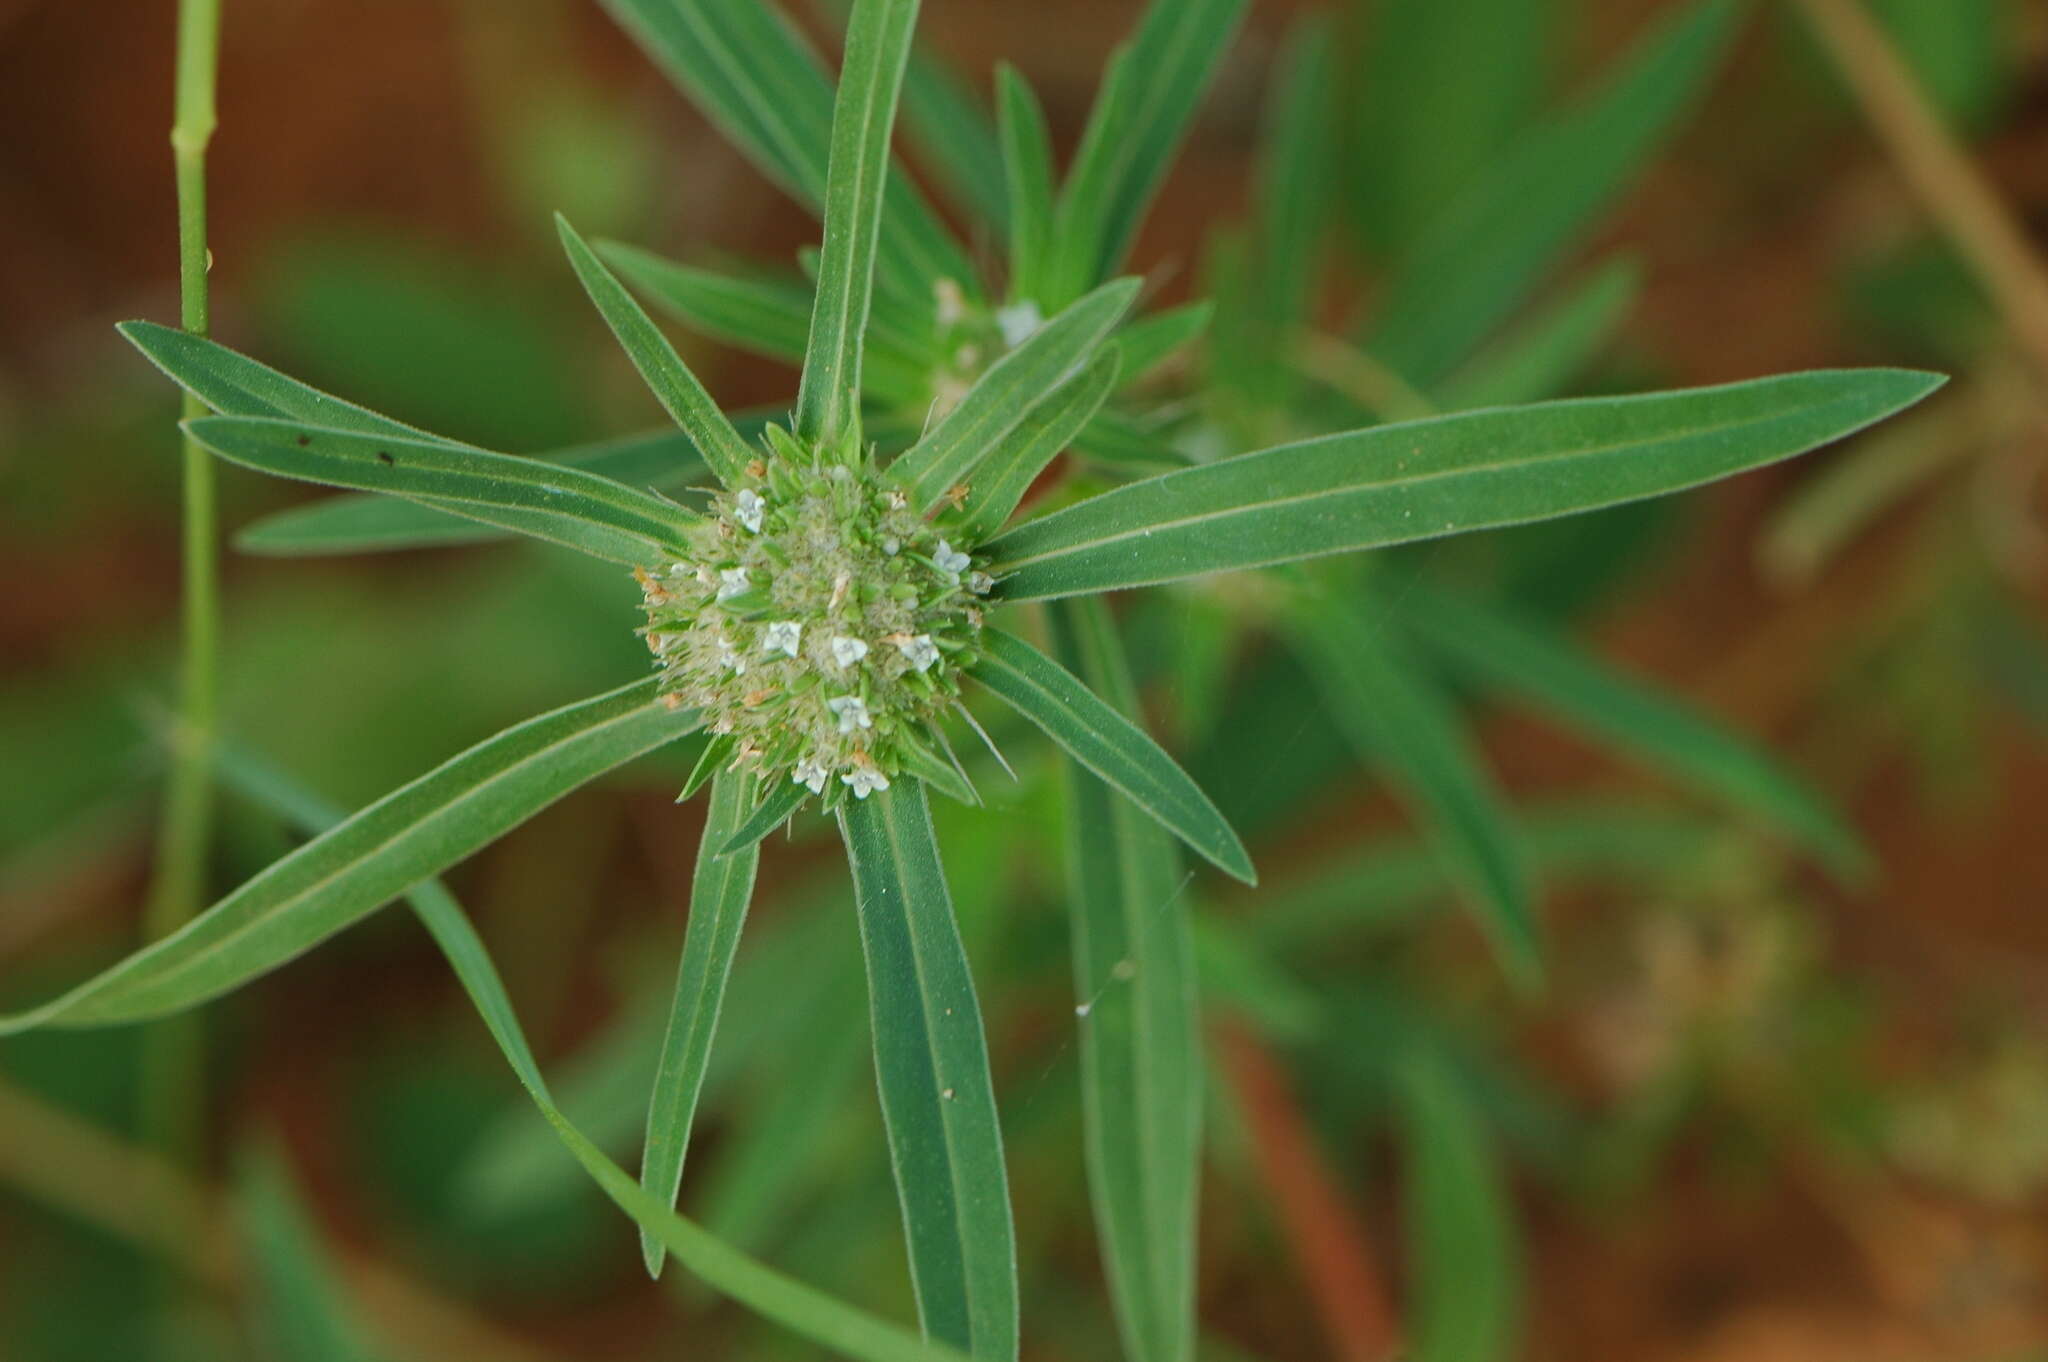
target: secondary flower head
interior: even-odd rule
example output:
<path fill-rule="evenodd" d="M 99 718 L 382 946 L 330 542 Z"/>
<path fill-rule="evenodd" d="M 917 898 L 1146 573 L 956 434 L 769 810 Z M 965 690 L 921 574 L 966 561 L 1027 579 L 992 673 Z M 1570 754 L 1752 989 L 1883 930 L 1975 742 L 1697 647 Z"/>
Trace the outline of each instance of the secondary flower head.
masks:
<path fill-rule="evenodd" d="M 943 746 L 931 733 L 932 723 L 959 695 L 959 671 L 976 657 L 986 579 L 969 553 L 949 542 L 912 509 L 910 499 L 867 459 L 809 450 L 778 429 L 741 484 L 713 495 L 707 515 L 690 529 L 676 562 L 639 573 L 647 616 L 646 636 L 672 702 L 700 710 L 711 733 L 731 736 L 738 762 L 774 780 L 796 783 L 831 802 L 888 789 L 892 778 Z"/>

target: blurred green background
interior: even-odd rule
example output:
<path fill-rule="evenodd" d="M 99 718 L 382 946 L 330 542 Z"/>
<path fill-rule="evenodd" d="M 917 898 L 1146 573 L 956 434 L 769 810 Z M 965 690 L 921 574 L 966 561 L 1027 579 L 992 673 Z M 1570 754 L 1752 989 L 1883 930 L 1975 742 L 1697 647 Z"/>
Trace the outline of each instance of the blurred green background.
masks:
<path fill-rule="evenodd" d="M 1546 881 L 1553 982 L 1534 1000 L 1510 992 L 1386 791 L 1359 776 L 1284 656 L 1256 646 L 1205 659 L 1193 600 L 1128 611 L 1153 710 L 1259 854 L 1268 889 L 1197 904 L 1214 1063 L 1200 1276 L 1205 1358 L 1366 1359 L 1432 1309 L 1503 1311 L 1502 1358 L 2024 1362 L 2048 1344 L 2048 504 L 2048 377 L 1936 229 L 1788 6 L 1757 3 L 1709 95 L 1603 218 L 1581 261 L 1629 259 L 1634 290 L 1574 391 L 1725 381 L 1794 367 L 1903 363 L 1958 376 L 1925 413 L 1823 455 L 1668 504 L 1387 558 L 1381 590 L 1443 574 L 1509 602 L 1765 744 L 1845 810 L 1877 862 L 1868 882 L 1844 884 L 1536 715 L 1482 707 L 1479 730 Z M 796 1358 L 815 1354 L 682 1280 L 646 1281 L 631 1234 L 550 1140 L 412 919 L 389 913 L 205 1012 L 210 1143 L 203 1169 L 166 1179 L 133 1142 L 138 1032 L 56 1033 L 0 1042 L 0 1358 Z M 449 435 L 521 453 L 653 425 L 657 414 L 560 262 L 549 217 L 693 258 L 790 259 L 816 230 L 680 100 L 593 5 L 570 0 L 229 0 L 213 161 L 215 334 L 310 381 Z M 0 0 L 0 716 L 0 1004 L 34 1001 L 132 945 L 148 863 L 178 579 L 174 397 L 111 327 L 176 312 L 168 126 L 172 5 Z M 336 801 L 358 805 L 513 720 L 634 674 L 635 595 L 610 571 L 535 546 L 315 560 L 228 558 L 227 713 L 231 733 Z M 1216 234 L 1257 216 L 1257 150 L 1281 35 L 1303 14 L 1328 12 L 1343 85 L 1323 315 L 1345 317 L 1466 184 L 1669 8 L 1646 0 L 1260 0 L 1139 243 L 1136 261 L 1168 299 L 1200 288 Z M 827 848 L 798 842 L 768 856 L 681 1202 L 685 1212 L 804 1279 L 903 1319 L 909 1302 L 866 1048 L 854 922 Z M 569 799 L 455 873 L 568 1110 L 630 1162 L 681 927 L 698 814 L 669 803 L 686 766 L 671 758 Z M 988 1017 L 1020 1223 L 1028 1358 L 1115 1355 L 1085 1194 L 1052 785 L 1029 767 L 992 814 L 947 808 L 941 832 Z M 2048 10 L 2034 0 L 1891 0 L 1873 6 L 1989 182 L 2048 246 Z M 998 57 L 1030 73 L 1068 150 L 1130 0 L 926 0 L 926 44 L 982 91 Z M 788 400 L 789 371 L 693 341 L 687 357 L 729 407 Z M 291 843 L 269 815 L 230 799 L 213 879 L 232 885 Z M 223 470 L 229 527 L 304 499 L 289 486 Z M 1418 1230 L 1433 1183 L 1453 1189 L 1451 1254 Z M 327 1317 L 349 1337 L 305 1341 L 290 1321 Z M 1417 1100 L 1413 1054 L 1452 1096 Z"/>

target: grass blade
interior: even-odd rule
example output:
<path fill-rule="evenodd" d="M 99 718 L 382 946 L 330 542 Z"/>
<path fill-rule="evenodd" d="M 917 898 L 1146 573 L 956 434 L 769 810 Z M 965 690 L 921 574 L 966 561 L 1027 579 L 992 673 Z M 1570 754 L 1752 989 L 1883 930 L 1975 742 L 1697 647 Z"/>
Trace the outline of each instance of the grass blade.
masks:
<path fill-rule="evenodd" d="M 918 10 L 918 0 L 856 0 L 848 28 L 844 61 L 832 124 L 830 167 L 824 205 L 824 239 L 819 278 L 794 423 L 795 435 L 827 447 L 858 440 L 863 346 L 870 309 L 884 192 L 890 178 L 890 137 Z"/>
<path fill-rule="evenodd" d="M 990 367 L 939 424 L 893 463 L 892 474 L 909 490 L 913 505 L 926 514 L 942 502 L 953 488 L 969 483 L 981 462 L 1006 441 L 1081 368 L 1114 329 L 1136 296 L 1140 281 L 1126 278 L 1103 286 L 1060 313 Z"/>
<path fill-rule="evenodd" d="M 1070 766 L 1065 825 L 1083 1078 L 1082 1091 L 1091 1194 L 1101 1251 L 1109 1275 L 1127 1356 L 1134 1362 L 1188 1362 L 1194 1334 L 1194 1276 L 1202 1101 L 1202 1064 L 1192 940 L 1183 877 L 1173 841 L 1108 786 Z M 1136 714 L 1137 694 L 1104 606 L 1091 601 L 1065 603 L 1051 611 L 1057 652 L 1123 715 Z"/>
<path fill-rule="evenodd" d="M 1002 1146 L 980 1012 L 942 869 L 921 784 L 907 780 L 884 792 L 842 804 L 839 817 L 855 880 L 864 953 L 867 962 L 878 1080 L 921 1319 L 926 1335 L 984 1358 L 1015 1359 L 1019 1329 L 1015 1246 Z"/>
<path fill-rule="evenodd" d="M 1421 639 L 1459 672 L 1481 685 L 1524 698 L 1581 728 L 1603 736 L 1694 787 L 1721 800 L 1816 854 L 1835 874 L 1853 881 L 1869 874 L 1870 860 L 1854 833 L 1825 803 L 1756 747 L 1657 690 L 1619 674 L 1565 642 L 1502 611 L 1449 593 L 1425 591 L 1405 599 L 1403 614 Z"/>
<path fill-rule="evenodd" d="M 273 475 L 349 488 L 431 500 L 437 507 L 625 563 L 651 563 L 670 555 L 691 514 L 674 503 L 580 469 L 421 440 L 357 433 L 268 418 L 207 416 L 184 423 L 193 437 L 220 457 Z"/>
<path fill-rule="evenodd" d="M 506 537 L 506 530 L 424 502 L 373 493 L 354 493 L 334 496 L 259 519 L 237 534 L 234 545 L 244 552 L 276 556 L 296 556 L 387 551 L 489 542 Z M 573 468 L 634 487 L 669 489 L 684 487 L 707 473 L 687 435 L 669 429 L 560 451 L 539 462 Z M 765 418 L 747 415 L 738 422 L 744 438 L 759 433 Z"/>
<path fill-rule="evenodd" d="M 1561 298 L 1505 333 L 1438 389 L 1437 398 L 1443 410 L 1454 411 L 1533 402 L 1561 396 L 1602 347 L 1608 344 L 1638 295 L 1642 271 L 1635 261 L 1624 257 L 1599 268 L 1565 291 Z"/>
<path fill-rule="evenodd" d="M 1025 76 L 1005 62 L 997 67 L 998 126 L 1009 216 L 1009 296 L 1014 300 L 1038 299 L 1042 273 L 1047 267 L 1054 220 L 1054 167 L 1051 140 L 1043 108 Z"/>
<path fill-rule="evenodd" d="M 773 4 L 760 0 L 602 0 L 604 6 L 650 57 L 767 176 L 815 212 L 827 201 L 828 158 L 834 120 L 834 90 L 822 63 Z M 903 299 L 929 302 L 933 282 L 950 278 L 972 293 L 976 272 L 907 176 L 892 176 L 884 208 L 888 228 L 881 239 L 879 267 L 887 290 Z"/>
<path fill-rule="evenodd" d="M 563 216 L 557 215 L 556 224 L 560 238 L 580 281 L 642 377 L 662 405 L 690 439 L 714 474 L 727 486 L 737 484 L 755 453 L 742 439 L 730 421 L 651 319 Z"/>
<path fill-rule="evenodd" d="M 1252 864 L 1236 833 L 1194 781 L 1146 733 L 1072 673 L 1019 638 L 991 628 L 983 633 L 982 656 L 970 673 L 1044 731 L 1069 754 L 1207 860 L 1246 884 L 1257 882 Z"/>
<path fill-rule="evenodd" d="M 1153 0 L 1134 36 L 1112 59 L 1057 206 L 1053 238 L 1059 265 L 1039 301 L 1048 308 L 1062 307 L 1121 267 L 1141 220 L 1166 173 L 1191 116 L 1241 18 L 1246 0 Z"/>
<path fill-rule="evenodd" d="M 0 1019 L 0 1036 L 43 1026 L 97 1025 L 160 1016 L 204 1002 L 286 962 L 477 850 L 583 783 L 690 732 L 698 723 L 693 712 L 672 710 L 658 700 L 652 678 L 534 718 L 481 743 L 368 807 L 274 863 L 174 934 L 136 953 L 40 1008 Z"/>
<path fill-rule="evenodd" d="M 1849 370 L 1797 374 L 1720 387 L 1492 410 L 1384 426 L 1273 448 L 1136 482 L 1014 528 L 989 544 L 1003 596 L 1014 601 L 1149 584 L 1558 516 L 1681 490 L 1794 455 L 1848 435 L 1920 400 L 1944 381 L 1937 376 L 1902 370 Z"/>
<path fill-rule="evenodd" d="M 256 1287 L 259 1321 L 271 1355 L 285 1362 L 368 1362 L 375 1355 L 355 1329 L 351 1309 L 329 1263 L 325 1261 L 316 1232 L 278 1152 L 262 1145 L 242 1157 L 235 1202 L 248 1264 Z"/>
<path fill-rule="evenodd" d="M 984 457 L 974 476 L 960 510 L 960 521 L 970 542 L 980 542 L 995 534 L 1016 510 L 1041 472 L 1087 427 L 1121 379 L 1122 365 L 1117 349 L 1103 352 L 1043 401 Z"/>
<path fill-rule="evenodd" d="M 1348 598 L 1320 597 L 1300 605 L 1291 623 L 1297 646 L 1332 715 L 1367 766 L 1383 773 L 1436 841 L 1512 974 L 1527 984 L 1541 979 L 1540 935 L 1532 907 L 1528 873 L 1506 813 L 1453 707 L 1388 634 L 1367 628 L 1358 613 L 1369 598 L 1353 593 Z"/>
<path fill-rule="evenodd" d="M 1411 1268 L 1411 1344 L 1416 1362 L 1502 1362 L 1515 1354 L 1522 1277 L 1515 1246 L 1515 1231 L 1501 1173 L 1480 1115 L 1449 1064 L 1412 1047 L 1399 1064 L 1396 1092 L 1399 1126 L 1409 1174 L 1404 1180 Z"/>
<path fill-rule="evenodd" d="M 1630 179 L 1696 100 L 1732 36 L 1737 7 L 1733 0 L 1702 0 L 1640 42 L 1620 71 L 1596 95 L 1530 133 L 1492 172 L 1460 194 L 1425 233 L 1390 281 L 1368 343 L 1369 351 L 1413 385 L 1427 390 L 1464 359 L 1500 320 L 1514 310 Z"/>
<path fill-rule="evenodd" d="M 714 778 L 693 881 L 685 942 L 668 1026 L 665 1032 L 648 1112 L 641 1185 L 673 1207 L 678 1193 L 693 1120 L 726 987 L 752 893 L 759 858 L 757 843 L 731 855 L 718 855 L 718 847 L 751 807 L 755 781 L 750 777 L 725 772 Z M 658 1278 L 667 1252 L 658 1236 L 643 1228 L 640 1238 L 649 1275 Z"/>

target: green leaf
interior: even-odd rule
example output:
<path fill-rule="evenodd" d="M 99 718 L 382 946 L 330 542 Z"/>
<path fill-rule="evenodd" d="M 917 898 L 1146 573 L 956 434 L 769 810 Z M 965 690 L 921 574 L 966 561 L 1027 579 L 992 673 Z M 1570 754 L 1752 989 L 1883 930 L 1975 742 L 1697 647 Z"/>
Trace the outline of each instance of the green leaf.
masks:
<path fill-rule="evenodd" d="M 966 1362 L 963 1355 L 951 1348 L 919 1340 L 901 1328 L 849 1306 L 769 1268 L 713 1236 L 647 1194 L 562 1114 L 549 1093 L 500 977 L 474 927 L 458 903 L 438 882 L 429 880 L 411 894 L 411 902 L 439 946 L 520 1083 L 569 1153 L 609 1198 L 642 1227 L 656 1234 L 670 1253 L 706 1283 L 769 1320 L 856 1362 Z M 319 802 L 254 762 L 239 758 L 225 769 L 243 786 L 307 826 L 318 826 L 327 816 Z"/>
<path fill-rule="evenodd" d="M 1524 860 L 1500 800 L 1453 707 L 1389 634 L 1369 628 L 1360 617 L 1377 599 L 1355 591 L 1344 598 L 1320 596 L 1301 602 L 1291 623 L 1297 647 L 1330 712 L 1367 766 L 1385 775 L 1445 853 L 1452 874 L 1460 882 L 1510 970 L 1526 984 L 1541 978 L 1541 947 Z"/>
<path fill-rule="evenodd" d="M 767 176 L 815 212 L 828 198 L 828 156 L 834 125 L 834 89 L 821 63 L 775 6 L 762 0 L 602 0 L 605 7 L 664 71 Z M 888 227 L 880 242 L 880 268 L 887 290 L 903 299 L 929 303 L 933 282 L 950 278 L 972 292 L 975 276 L 971 265 L 906 175 L 891 176 L 884 210 Z"/>
<path fill-rule="evenodd" d="M 769 357 L 800 365 L 805 353 L 816 290 L 800 279 L 760 276 L 740 277 L 676 263 L 650 252 L 617 243 L 599 242 L 596 249 L 614 268 L 687 324 L 717 340 Z M 921 409 L 929 401 L 932 375 L 939 362 L 933 355 L 920 355 L 914 342 L 871 316 L 863 362 L 863 384 L 869 395 L 886 402 Z"/>
<path fill-rule="evenodd" d="M 1816 796 L 1760 750 L 1677 701 L 1612 670 L 1570 645 L 1503 611 L 1452 593 L 1420 589 L 1402 599 L 1402 615 L 1427 644 L 1474 682 L 1528 699 L 1578 727 L 1604 736 L 1691 785 L 1722 800 L 1818 855 L 1835 873 L 1851 880 L 1867 875 L 1871 865 L 1854 832 Z"/>
<path fill-rule="evenodd" d="M 1099 355 L 1037 406 L 988 453 L 976 470 L 960 510 L 960 523 L 969 542 L 981 542 L 993 535 L 1016 510 L 1040 473 L 1087 428 L 1121 378 L 1120 352 L 1112 348 Z"/>
<path fill-rule="evenodd" d="M 150 322 L 132 321 L 119 324 L 116 330 L 175 382 L 220 415 L 285 418 L 338 430 L 434 441 L 467 448 L 329 395 L 213 341 Z"/>
<path fill-rule="evenodd" d="M 354 433 L 292 421 L 252 417 L 202 417 L 183 422 L 183 428 L 202 446 L 229 461 L 282 477 L 429 500 L 443 509 L 622 563 L 647 563 L 668 558 L 693 515 L 677 504 L 580 469 L 416 439 Z"/>
<path fill-rule="evenodd" d="M 355 1329 L 352 1309 L 324 1255 L 316 1233 L 277 1151 L 265 1145 L 243 1156 L 237 1182 L 235 1202 L 248 1268 L 256 1288 L 258 1322 L 271 1356 L 282 1362 L 368 1362 L 375 1355 Z"/>
<path fill-rule="evenodd" d="M 1202 1064 L 1193 949 L 1183 876 L 1173 842 L 1103 782 L 1069 767 L 1065 823 L 1086 1143 L 1094 1216 L 1128 1357 L 1134 1362 L 1188 1362 L 1194 1338 L 1194 1277 L 1202 1102 Z M 1051 611 L 1057 650 L 1120 714 L 1136 714 L 1137 694 L 1106 610 L 1099 602 L 1068 602 Z"/>
<path fill-rule="evenodd" d="M 902 99 L 905 131 L 957 207 L 1001 238 L 1008 228 L 1008 202 L 997 131 L 979 96 L 939 60 L 914 47 L 906 75 Z"/>
<path fill-rule="evenodd" d="M 1636 299 L 1642 270 L 1633 259 L 1622 258 L 1602 266 L 1567 290 L 1556 302 L 1509 330 L 1438 389 L 1436 396 L 1442 409 L 1454 411 L 1532 402 L 1560 396 L 1611 337 Z"/>
<path fill-rule="evenodd" d="M 1356 133 L 1356 146 L 1343 183 L 1351 185 L 1360 228 L 1378 252 L 1398 251 L 1415 243 L 1457 194 L 1487 169 L 1531 122 L 1545 86 L 1547 46 L 1557 6 L 1537 0 L 1436 0 L 1432 3 L 1387 5 L 1374 11 L 1369 42 L 1355 78 L 1359 99 L 1345 119 Z"/>
<path fill-rule="evenodd" d="M 970 673 L 1044 731 L 1068 753 L 1206 859 L 1245 883 L 1257 882 L 1251 862 L 1235 832 L 1193 780 L 1148 735 L 1066 669 L 1025 642 L 1000 630 L 988 629 L 982 635 L 982 655 Z"/>
<path fill-rule="evenodd" d="M 740 481 L 755 454 L 659 329 L 565 218 L 557 214 L 556 224 L 560 238 L 580 281 L 649 388 L 690 439 L 714 474 L 729 487 Z"/>
<path fill-rule="evenodd" d="M 1205 299 L 1161 311 L 1133 322 L 1117 334 L 1114 343 L 1122 359 L 1123 383 L 1134 383 L 1147 376 L 1152 370 L 1200 336 L 1212 320 L 1215 310 L 1213 302 Z"/>
<path fill-rule="evenodd" d="M 753 889 L 759 859 L 757 843 L 729 856 L 715 850 L 753 804 L 754 779 L 724 773 L 714 779 L 692 885 L 689 919 L 669 1023 L 664 1037 L 649 1107 L 641 1184 L 672 1207 L 678 1194 L 689 1137 L 728 980 Z M 643 1228 L 641 1248 L 650 1276 L 659 1277 L 666 1253 L 658 1236 Z"/>
<path fill-rule="evenodd" d="M 1618 73 L 1595 95 L 1532 131 L 1486 175 L 1457 196 L 1417 243 L 1389 283 L 1367 346 L 1376 357 L 1414 385 L 1428 389 L 1459 363 L 1567 252 L 1695 102 L 1732 36 L 1737 7 L 1733 0 L 1701 0 L 1639 42 Z"/>
<path fill-rule="evenodd" d="M 872 298 L 877 244 L 881 226 L 883 194 L 890 178 L 889 141 L 918 9 L 918 0 L 856 0 L 848 29 L 844 62 L 832 125 L 830 171 L 826 189 L 820 274 L 794 421 L 794 433 L 820 446 L 858 441 L 863 345 Z"/>
<path fill-rule="evenodd" d="M 295 556 L 388 551 L 490 542 L 504 538 L 506 530 L 430 504 L 376 493 L 337 495 L 262 518 L 241 530 L 233 540 L 236 549 L 256 555 Z M 706 470 L 687 436 L 672 429 L 563 450 L 539 462 L 573 468 L 634 487 L 677 488 L 704 476 Z M 761 429 L 765 418 L 750 415 L 739 420 L 743 435 L 751 436 Z"/>
<path fill-rule="evenodd" d="M 1242 16 L 1246 0 L 1153 0 L 1136 34 L 1113 56 L 1057 207 L 1053 240 L 1059 266 L 1039 300 L 1047 308 L 1059 308 L 1120 269 L 1144 214 L 1165 175 L 1192 114 Z"/>
<path fill-rule="evenodd" d="M 717 848 L 716 855 L 731 856 L 756 845 L 770 833 L 793 817 L 808 796 L 807 788 L 793 781 L 783 780 L 776 783 L 766 792 L 745 820 Z"/>
<path fill-rule="evenodd" d="M 284 963 L 494 840 L 578 786 L 695 729 L 695 713 L 672 710 L 658 699 L 651 679 L 528 720 L 491 738 L 364 809 L 267 868 L 179 930 L 40 1008 L 0 1019 L 0 1036 L 47 1025 L 80 1026 L 137 1020 L 172 1013 L 208 1000 Z"/>
<path fill-rule="evenodd" d="M 1522 1284 L 1515 1229 L 1497 1158 L 1491 1149 L 1481 1117 L 1451 1066 L 1414 1046 L 1400 1061 L 1396 1091 L 1407 1174 L 1404 1183 L 1411 1279 L 1410 1344 L 1415 1362 L 1503 1362 L 1516 1353 Z"/>
<path fill-rule="evenodd" d="M 908 780 L 864 800 L 845 800 L 838 815 L 853 870 L 869 985 L 878 1079 L 921 1320 L 928 1337 L 966 1349 L 978 1358 L 1015 1359 L 1019 1329 L 1015 1246 L 1001 1138 L 980 1013 L 920 784 Z"/>
<path fill-rule="evenodd" d="M 996 70 L 998 126 L 1009 214 L 1009 296 L 1014 300 L 1037 300 L 1042 287 L 1041 274 L 1048 266 L 1054 216 L 1054 168 L 1051 141 L 1043 108 L 1027 79 L 1009 63 L 1000 63 Z"/>
<path fill-rule="evenodd" d="M 1804 452 L 1861 429 L 1921 399 L 1945 380 L 1903 370 L 1816 371 L 1726 386 L 1626 397 L 1575 400 L 1388 425 L 1269 449 L 1136 482 L 1014 528 L 988 545 L 1005 599 L 1028 600 L 1136 586 L 1565 515 L 1680 490 Z"/>
<path fill-rule="evenodd" d="M 1126 278 L 1103 286 L 1060 313 L 987 369 L 942 421 L 891 465 L 892 475 L 909 490 L 914 507 L 928 514 L 957 486 L 971 482 L 982 460 L 994 454 L 1083 366 L 1114 329 L 1136 296 L 1140 281 Z"/>
<path fill-rule="evenodd" d="M 1295 332 L 1310 321 L 1320 247 L 1335 186 L 1341 182 L 1333 116 L 1336 78 L 1334 41 L 1326 15 L 1313 15 L 1291 28 L 1276 68 L 1256 191 L 1258 256 L 1256 320 L 1263 334 L 1262 377 L 1274 388 L 1276 401 L 1285 401 Z"/>

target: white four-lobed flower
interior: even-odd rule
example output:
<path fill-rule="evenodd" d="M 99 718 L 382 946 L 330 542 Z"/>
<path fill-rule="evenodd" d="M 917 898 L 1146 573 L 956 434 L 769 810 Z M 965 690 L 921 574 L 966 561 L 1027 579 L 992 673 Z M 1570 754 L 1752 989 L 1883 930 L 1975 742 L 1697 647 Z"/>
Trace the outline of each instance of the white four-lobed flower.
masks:
<path fill-rule="evenodd" d="M 860 696 L 842 696 L 827 700 L 827 707 L 838 720 L 838 730 L 842 735 L 872 728 L 872 720 L 866 703 Z"/>
<path fill-rule="evenodd" d="M 865 658 L 869 652 L 869 646 L 863 641 L 855 638 L 843 636 L 835 636 L 830 641 L 829 646 L 831 654 L 837 666 L 843 669 L 851 666 Z"/>
<path fill-rule="evenodd" d="M 733 516 L 748 532 L 757 534 L 761 531 L 765 507 L 763 499 L 753 489 L 743 489 L 735 496 Z"/>
<path fill-rule="evenodd" d="M 802 625 L 796 621 L 779 621 L 768 624 L 762 633 L 762 652 L 769 654 L 780 652 L 791 658 L 796 658 L 799 654 Z"/>

